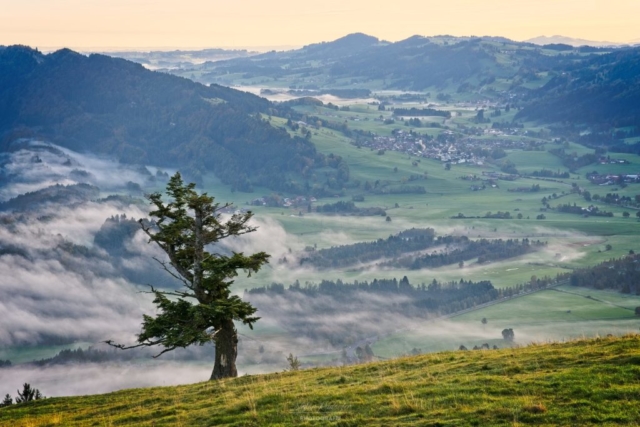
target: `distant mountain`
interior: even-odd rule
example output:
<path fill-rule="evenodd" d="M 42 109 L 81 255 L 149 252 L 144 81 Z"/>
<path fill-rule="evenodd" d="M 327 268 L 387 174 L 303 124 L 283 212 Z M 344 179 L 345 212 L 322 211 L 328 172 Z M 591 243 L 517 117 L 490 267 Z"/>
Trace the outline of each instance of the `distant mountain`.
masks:
<path fill-rule="evenodd" d="M 361 33 L 353 33 L 330 42 L 323 42 L 304 46 L 302 49 L 306 50 L 311 53 L 315 53 L 325 51 L 331 51 L 335 53 L 337 51 L 342 51 L 347 54 L 351 54 L 355 51 L 363 50 L 377 45 L 381 42 L 378 38 Z"/>
<path fill-rule="evenodd" d="M 223 80 L 229 75 L 238 75 L 258 81 L 272 79 L 288 83 L 294 92 L 313 97 L 311 92 L 324 93 L 339 87 L 365 89 L 372 86 L 379 88 L 454 93 L 477 99 L 493 99 L 523 109 L 516 118 L 540 120 L 547 122 L 566 122 L 600 128 L 609 128 L 615 123 L 637 125 L 640 117 L 639 70 L 640 49 L 617 47 L 572 46 L 564 43 L 553 43 L 542 46 L 495 37 L 414 36 L 394 43 L 385 42 L 363 34 L 353 34 L 331 42 L 310 45 L 298 50 L 271 53 L 245 58 L 206 64 L 202 67 L 204 79 Z M 548 39 L 547 41 L 572 41 L 567 39 Z"/>
<path fill-rule="evenodd" d="M 351 87 L 414 90 L 457 90 L 461 92 L 472 92 L 491 84 L 498 79 L 507 79 L 500 87 L 522 85 L 528 90 L 527 82 L 536 78 L 535 73 L 544 72 L 564 62 L 580 61 L 590 54 L 602 53 L 615 48 L 574 47 L 562 44 L 553 44 L 541 47 L 530 43 L 515 42 L 501 37 L 461 37 L 443 36 L 425 37 L 417 35 L 394 43 L 382 41 L 374 37 L 359 33 L 349 35 L 334 41 L 309 45 L 300 49 L 283 52 L 273 52 L 225 61 L 210 62 L 193 67 L 199 71 L 199 81 L 210 83 L 233 84 L 233 79 L 241 78 L 268 82 L 272 79 L 283 81 L 294 89 L 331 89 Z M 178 75 L 192 76 L 192 71 Z"/>
<path fill-rule="evenodd" d="M 595 41 L 569 37 L 558 35 L 552 36 L 540 36 L 525 40 L 525 42 L 538 45 L 559 44 L 564 44 L 576 47 L 583 46 L 606 47 L 626 45 L 626 43 L 619 43 L 604 41 Z"/>
<path fill-rule="evenodd" d="M 125 163 L 149 164 L 167 167 L 179 167 L 195 180 L 206 171 L 213 171 L 224 181 L 241 190 L 249 190 L 256 184 L 278 189 L 300 188 L 303 184 L 294 180 L 302 180 L 318 166 L 325 167 L 324 157 L 317 153 L 312 143 L 300 137 L 291 138 L 286 131 L 269 125 L 259 115 L 271 113 L 272 105 L 263 98 L 217 85 L 205 86 L 183 78 L 150 71 L 138 64 L 121 59 L 96 54 L 87 56 L 65 49 L 46 55 L 24 46 L 11 46 L 0 50 L 0 149 L 7 150 L 15 139 L 26 137 L 42 138 L 77 151 L 110 155 Z"/>
<path fill-rule="evenodd" d="M 193 50 L 149 51 L 126 51 L 96 52 L 106 55 L 125 59 L 142 64 L 147 68 L 155 70 L 160 69 L 174 69 L 191 68 L 193 64 L 197 64 L 208 61 L 213 61 L 226 60 L 240 57 L 244 57 L 256 54 L 255 52 L 249 52 L 246 50 L 230 50 L 214 48 L 212 49 Z"/>
<path fill-rule="evenodd" d="M 325 88 L 342 84 L 338 80 L 344 78 L 364 80 L 387 80 L 388 88 L 421 89 L 429 86 L 445 84 L 447 80 L 462 80 L 483 72 L 488 68 L 493 68 L 492 59 L 475 41 L 461 40 L 450 45 L 447 41 L 440 40 L 433 42 L 428 38 L 417 36 L 395 43 L 381 41 L 374 37 L 359 33 L 349 35 L 334 41 L 309 45 L 297 50 L 282 52 L 271 52 L 250 57 L 204 64 L 198 68 L 204 72 L 203 81 L 215 81 L 218 76 L 222 78 L 229 74 L 240 73 L 246 77 L 259 76 L 278 78 L 297 75 L 313 78 L 316 83 L 299 85 L 298 89 L 316 89 L 321 85 Z"/>

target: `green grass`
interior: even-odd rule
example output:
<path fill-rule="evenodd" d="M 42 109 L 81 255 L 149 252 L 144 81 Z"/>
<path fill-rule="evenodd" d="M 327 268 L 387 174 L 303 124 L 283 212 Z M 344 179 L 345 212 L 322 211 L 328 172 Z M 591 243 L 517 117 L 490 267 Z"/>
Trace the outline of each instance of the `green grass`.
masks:
<path fill-rule="evenodd" d="M 322 128 L 314 132 L 312 140 L 320 153 L 341 155 L 349 165 L 352 182 L 360 181 L 360 188 L 347 188 L 344 197 L 322 199 L 319 204 L 351 199 L 352 195 L 363 193 L 364 182 L 387 181 L 396 185 L 414 175 L 427 174 L 427 178 L 409 183 L 426 187 L 427 194 L 365 195 L 365 201 L 356 204 L 365 207 L 384 207 L 393 221 L 387 224 L 382 217 L 360 218 L 306 214 L 299 218 L 297 209 L 252 207 L 258 218 L 270 218 L 280 223 L 289 235 L 296 236 L 294 250 L 309 245 L 316 245 L 320 248 L 352 242 L 374 240 L 413 227 L 434 227 L 439 234 L 464 233 L 473 238 L 534 237 L 555 244 L 557 253 L 572 252 L 573 260 L 558 262 L 546 253 L 541 261 L 537 255 L 476 268 L 471 261 L 466 269 L 448 268 L 424 271 L 389 270 L 355 271 L 336 270 L 321 273 L 325 278 L 349 280 L 408 276 L 412 282 L 467 279 L 490 279 L 498 287 L 511 286 L 530 279 L 531 275 L 552 276 L 569 268 L 592 265 L 609 258 L 622 256 L 632 249 L 638 251 L 640 227 L 634 218 L 624 219 L 621 215 L 624 209 L 600 205 L 602 209 L 613 211 L 616 216 L 612 218 L 589 217 L 545 211 L 546 220 L 535 220 L 540 211 L 542 197 L 570 191 L 572 181 L 582 186 L 591 186 L 584 177 L 556 182 L 522 179 L 512 182 L 498 181 L 499 187 L 477 192 L 470 191 L 471 182 L 460 179 L 464 175 L 481 175 L 482 171 L 495 170 L 495 166 L 454 165 L 450 171 L 445 170 L 439 160 L 421 159 L 417 166 L 412 166 L 415 159 L 396 151 L 378 155 L 376 151 L 351 145 L 349 139 L 337 131 Z M 544 167 L 563 170 L 557 158 L 546 152 L 527 152 L 512 150 L 507 154 L 519 169 L 530 172 Z M 221 200 L 235 200 L 239 206 L 252 198 L 272 192 L 266 189 L 257 189 L 253 194 L 233 193 L 210 178 L 208 189 Z M 241 287 L 261 286 L 276 281 L 288 283 L 290 276 L 275 268 L 257 275 L 255 279 Z M 524 219 L 500 220 L 468 219 L 455 221 L 449 218 L 463 212 L 466 216 L 479 216 L 499 210 L 511 212 L 513 218 L 520 212 Z M 336 111 L 326 108 L 300 107 L 342 116 L 365 115 L 369 106 L 355 105 L 350 112 Z M 551 201 L 552 206 L 561 203 L 587 204 L 580 196 L 572 195 Z M 302 282 L 317 281 L 318 272 L 304 270 L 295 276 Z M 507 190 L 521 187 L 529 187 L 538 183 L 543 189 L 535 193 L 515 193 Z M 272 117 L 273 126 L 284 126 L 285 119 Z M 603 244 L 582 245 L 576 243 L 595 240 Z M 569 150 L 580 152 L 580 147 L 570 143 Z M 632 194 L 636 186 L 629 185 L 625 194 Z M 605 244 L 613 245 L 613 251 L 604 252 Z M 590 191 L 605 194 L 602 186 Z"/>
<path fill-rule="evenodd" d="M 501 331 L 506 328 L 515 329 L 516 343 L 525 344 L 532 342 L 554 340 L 567 340 L 584 337 L 604 336 L 608 334 L 619 335 L 638 331 L 638 319 L 634 314 L 635 307 L 640 305 L 640 297 L 605 291 L 567 286 L 542 291 L 476 310 L 444 321 L 427 322 L 422 326 L 383 338 L 372 346 L 376 354 L 385 357 L 392 357 L 409 352 L 414 348 L 431 351 L 456 349 L 462 344 L 469 348 L 486 342 L 492 345 L 504 346 L 501 336 Z M 487 319 L 487 324 L 480 323 L 483 318 Z"/>
<path fill-rule="evenodd" d="M 559 425 L 637 425 L 640 420 L 640 337 L 632 335 L 621 338 L 603 338 L 488 351 L 446 352 L 346 367 L 313 369 L 287 373 L 253 376 L 184 386 L 127 390 L 101 395 L 49 399 L 0 409 L 0 425 L 16 427 L 29 426 L 266 426 L 478 426 Z"/>

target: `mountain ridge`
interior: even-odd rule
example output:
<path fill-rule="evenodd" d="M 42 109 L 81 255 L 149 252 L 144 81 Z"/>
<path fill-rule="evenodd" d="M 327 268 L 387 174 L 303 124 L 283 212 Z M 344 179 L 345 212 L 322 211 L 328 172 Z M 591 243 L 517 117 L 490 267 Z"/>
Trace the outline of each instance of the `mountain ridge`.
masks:
<path fill-rule="evenodd" d="M 558 44 L 566 44 L 574 47 L 587 46 L 601 47 L 620 46 L 628 45 L 630 43 L 621 43 L 605 41 L 598 41 L 569 37 L 560 35 L 546 36 L 543 35 L 524 40 L 524 42 L 532 43 L 537 45 Z"/>

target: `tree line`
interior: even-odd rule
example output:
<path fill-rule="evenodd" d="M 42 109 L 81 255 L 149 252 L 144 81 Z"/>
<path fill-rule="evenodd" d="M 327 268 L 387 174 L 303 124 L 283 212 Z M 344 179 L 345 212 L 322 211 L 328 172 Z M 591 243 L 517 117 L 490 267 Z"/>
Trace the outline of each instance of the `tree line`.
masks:
<path fill-rule="evenodd" d="M 422 117 L 427 116 L 433 116 L 438 117 L 451 118 L 451 112 L 447 111 L 439 110 L 431 108 L 423 108 L 421 109 L 413 107 L 411 108 L 393 108 L 393 116 L 418 116 Z"/>
<path fill-rule="evenodd" d="M 486 239 L 472 240 L 465 236 L 445 236 L 437 239 L 440 244 L 448 245 L 446 250 L 429 254 L 401 257 L 382 263 L 382 267 L 403 268 L 414 270 L 429 268 L 436 268 L 453 264 L 463 267 L 465 262 L 477 258 L 478 264 L 487 263 L 524 255 L 540 249 L 545 246 L 546 242 L 532 241 L 526 238 L 521 240 L 515 239 Z"/>
<path fill-rule="evenodd" d="M 569 283 L 573 286 L 577 286 L 598 289 L 610 289 L 629 294 L 640 295 L 640 255 L 632 253 L 627 256 L 617 259 L 611 259 L 592 267 L 576 269 L 569 277 Z"/>
<path fill-rule="evenodd" d="M 317 268 L 341 268 L 374 261 L 387 257 L 396 257 L 405 253 L 423 250 L 435 245 L 435 232 L 432 228 L 420 229 L 413 228 L 390 236 L 386 239 L 379 239 L 369 242 L 363 242 L 346 245 L 335 246 L 328 248 L 304 253 L 298 262 L 302 265 L 311 265 Z"/>
<path fill-rule="evenodd" d="M 490 281 L 475 282 L 464 280 L 443 283 L 436 281 L 416 286 L 411 285 L 407 277 L 400 279 L 378 279 L 348 283 L 338 280 L 324 280 L 317 284 L 308 283 L 303 286 L 298 282 L 286 287 L 282 284 L 275 283 L 268 286 L 246 290 L 243 298 L 257 308 L 262 315 L 275 320 L 293 335 L 329 343 L 336 348 L 349 345 L 374 333 L 392 330 L 408 318 L 425 319 L 457 311 L 497 299 L 503 292 L 494 288 Z"/>
<path fill-rule="evenodd" d="M 401 279 L 375 279 L 371 281 L 355 281 L 350 283 L 339 280 L 323 280 L 318 283 L 306 282 L 303 286 L 297 281 L 288 286 L 278 283 L 246 290 L 243 297 L 258 309 L 262 315 L 277 321 L 280 326 L 297 336 L 330 343 L 334 347 L 348 346 L 372 335 L 393 331 L 408 321 L 414 322 L 450 314 L 523 293 L 546 288 L 561 279 L 548 277 L 538 278 L 534 276 L 527 282 L 512 286 L 497 289 L 487 280 L 474 281 L 461 279 L 457 281 L 441 282 L 434 279 L 430 282 L 412 285 L 406 276 Z"/>

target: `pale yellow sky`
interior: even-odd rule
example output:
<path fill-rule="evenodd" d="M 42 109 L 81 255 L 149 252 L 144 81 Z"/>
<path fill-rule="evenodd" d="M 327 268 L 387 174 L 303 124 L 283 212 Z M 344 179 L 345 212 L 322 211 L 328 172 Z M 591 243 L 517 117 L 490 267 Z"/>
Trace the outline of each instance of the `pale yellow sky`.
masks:
<path fill-rule="evenodd" d="M 24 44 L 45 49 L 64 46 L 79 49 L 112 48 L 171 48 L 298 46 L 337 38 L 353 32 L 363 32 L 390 41 L 397 41 L 413 35 L 498 35 L 520 40 L 542 35 L 562 35 L 599 41 L 627 42 L 640 39 L 640 0 L 386 0 L 269 0 L 0 0 L 0 45 Z"/>

